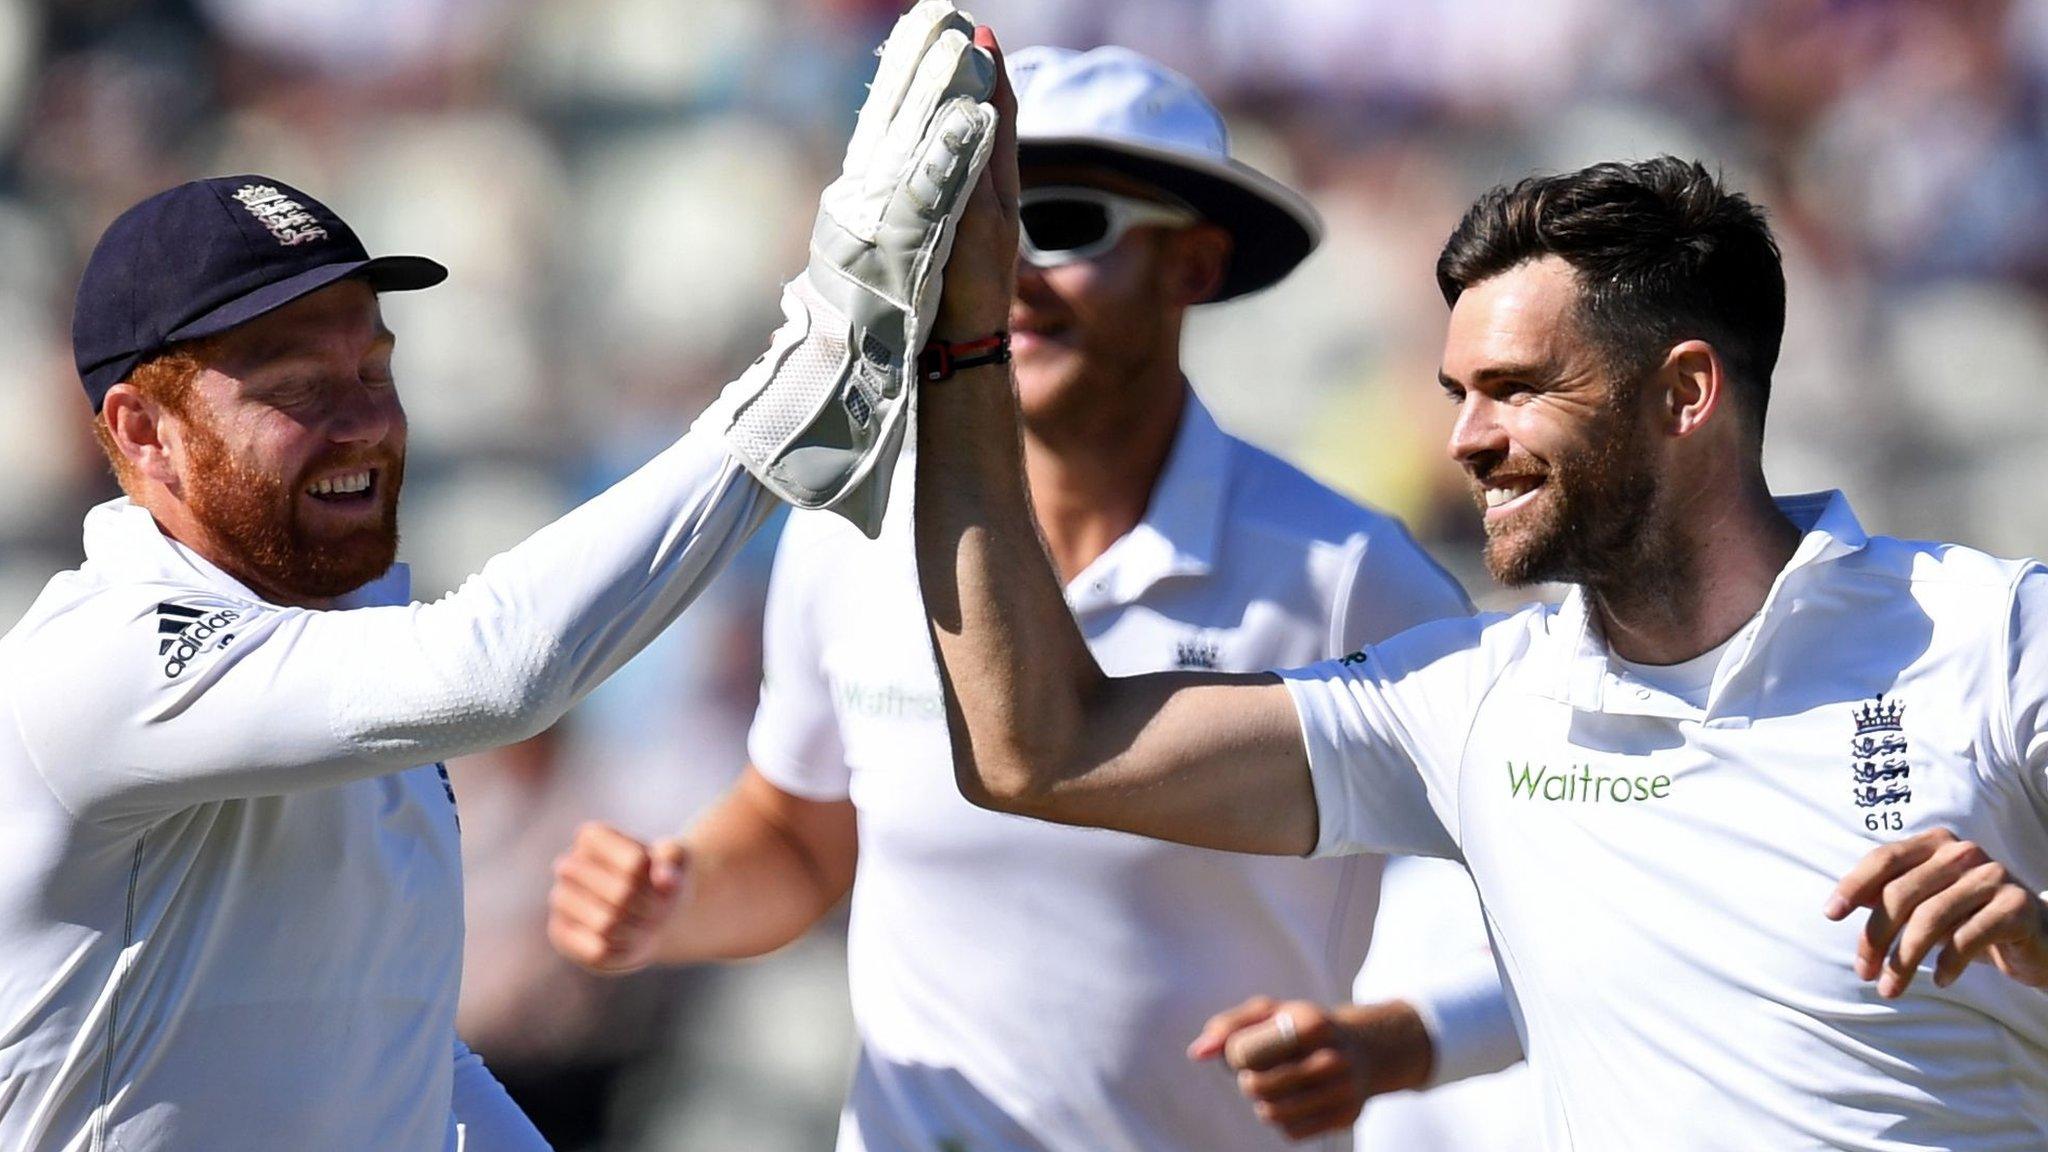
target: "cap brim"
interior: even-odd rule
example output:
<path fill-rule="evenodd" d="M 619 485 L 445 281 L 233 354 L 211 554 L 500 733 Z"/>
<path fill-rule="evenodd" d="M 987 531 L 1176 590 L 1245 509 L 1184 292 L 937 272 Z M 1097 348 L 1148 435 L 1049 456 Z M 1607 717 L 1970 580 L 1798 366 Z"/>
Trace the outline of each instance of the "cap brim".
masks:
<path fill-rule="evenodd" d="M 1303 197 L 1254 169 L 1235 161 L 1220 161 L 1111 137 L 1073 136 L 1043 136 L 1018 140 L 1020 165 L 1098 167 L 1125 174 L 1175 196 L 1233 236 L 1233 254 L 1222 284 L 1211 300 L 1223 300 L 1260 290 L 1282 279 L 1320 244 L 1323 231 L 1320 217 Z"/>
<path fill-rule="evenodd" d="M 167 334 L 165 343 L 196 339 L 224 332 L 346 278 L 362 278 L 375 291 L 408 291 L 431 287 L 448 278 L 447 268 L 425 257 L 400 255 L 324 265 L 260 287 L 222 305 Z"/>

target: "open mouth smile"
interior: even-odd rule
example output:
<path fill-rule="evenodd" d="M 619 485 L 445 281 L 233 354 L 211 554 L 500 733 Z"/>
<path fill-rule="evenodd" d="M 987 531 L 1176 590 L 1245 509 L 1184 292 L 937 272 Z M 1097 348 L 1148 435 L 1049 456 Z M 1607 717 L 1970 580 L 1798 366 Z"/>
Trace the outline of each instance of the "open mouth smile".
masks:
<path fill-rule="evenodd" d="M 1535 492 L 1542 487 L 1542 479 L 1534 477 L 1491 479 L 1481 488 L 1486 518 L 1491 519 L 1506 515 L 1526 504 Z"/>
<path fill-rule="evenodd" d="M 375 469 L 360 469 L 328 476 L 313 482 L 303 489 L 306 495 L 322 503 L 334 505 L 354 505 L 369 502 L 374 496 L 377 473 Z"/>

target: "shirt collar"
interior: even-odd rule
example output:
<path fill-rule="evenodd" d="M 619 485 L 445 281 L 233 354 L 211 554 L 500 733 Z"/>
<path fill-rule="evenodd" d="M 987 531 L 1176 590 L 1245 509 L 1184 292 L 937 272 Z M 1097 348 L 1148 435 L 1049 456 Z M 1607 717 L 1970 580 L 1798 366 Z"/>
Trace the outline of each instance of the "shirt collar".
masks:
<path fill-rule="evenodd" d="M 208 588 L 247 601 L 266 602 L 264 598 L 190 548 L 165 534 L 147 510 L 123 496 L 90 509 L 84 521 L 83 540 L 87 563 L 124 582 L 155 581 Z M 346 595 L 337 602 L 338 609 L 403 604 L 410 602 L 409 566 L 398 563 L 380 577 Z"/>
<path fill-rule="evenodd" d="M 1744 664 L 1759 638 L 1769 630 L 1781 602 L 1781 592 L 1795 575 L 1861 550 L 1869 539 L 1842 492 L 1832 490 L 1775 498 L 1776 507 L 1803 533 L 1792 557 L 1774 581 L 1754 624 L 1731 645 L 1716 676 L 1716 692 L 1734 669 Z M 1544 696 L 1570 704 L 1575 710 L 1595 712 L 1606 710 L 1603 690 L 1609 665 L 1607 647 L 1581 586 L 1573 585 L 1553 615 L 1549 627 L 1551 642 L 1549 669 L 1538 680 L 1538 691 Z"/>
<path fill-rule="evenodd" d="M 1162 579 L 1208 573 L 1215 564 L 1230 477 L 1232 441 L 1189 388 L 1176 434 L 1142 520 L 1074 578 L 1066 590 L 1075 611 L 1133 602 Z"/>

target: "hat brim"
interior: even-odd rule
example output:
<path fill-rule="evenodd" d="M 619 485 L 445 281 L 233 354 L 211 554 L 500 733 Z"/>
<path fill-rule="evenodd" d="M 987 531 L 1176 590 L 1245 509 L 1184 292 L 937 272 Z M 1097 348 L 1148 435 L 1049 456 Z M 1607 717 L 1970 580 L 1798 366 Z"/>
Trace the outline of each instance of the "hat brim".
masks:
<path fill-rule="evenodd" d="M 321 266 L 263 286 L 227 302 L 167 334 L 166 343 L 202 338 L 227 331 L 343 279 L 361 278 L 376 292 L 417 290 L 434 286 L 448 278 L 447 268 L 425 257 L 400 255 L 378 257 Z"/>
<path fill-rule="evenodd" d="M 1106 136 L 1038 136 L 1018 141 L 1019 165 L 1097 167 L 1128 175 L 1178 198 L 1232 236 L 1234 250 L 1222 284 L 1211 300 L 1225 300 L 1263 289 L 1281 280 L 1316 248 L 1323 236 L 1322 220 L 1305 198 L 1240 162 L 1216 160 Z"/>

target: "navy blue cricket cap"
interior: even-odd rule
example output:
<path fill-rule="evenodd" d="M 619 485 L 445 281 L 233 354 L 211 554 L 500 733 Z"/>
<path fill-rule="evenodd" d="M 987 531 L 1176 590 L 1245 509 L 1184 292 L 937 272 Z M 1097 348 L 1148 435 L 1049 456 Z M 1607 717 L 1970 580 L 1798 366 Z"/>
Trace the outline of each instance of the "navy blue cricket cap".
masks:
<path fill-rule="evenodd" d="M 144 359 L 175 343 L 221 333 L 344 278 L 359 277 L 377 291 L 416 290 L 439 284 L 448 274 L 440 263 L 418 256 L 370 257 L 356 234 L 324 204 L 278 180 L 255 174 L 191 181 L 152 196 L 119 215 L 105 230 L 87 263 L 77 292 L 72 331 L 74 358 L 86 392 L 97 413 L 108 391 Z"/>

